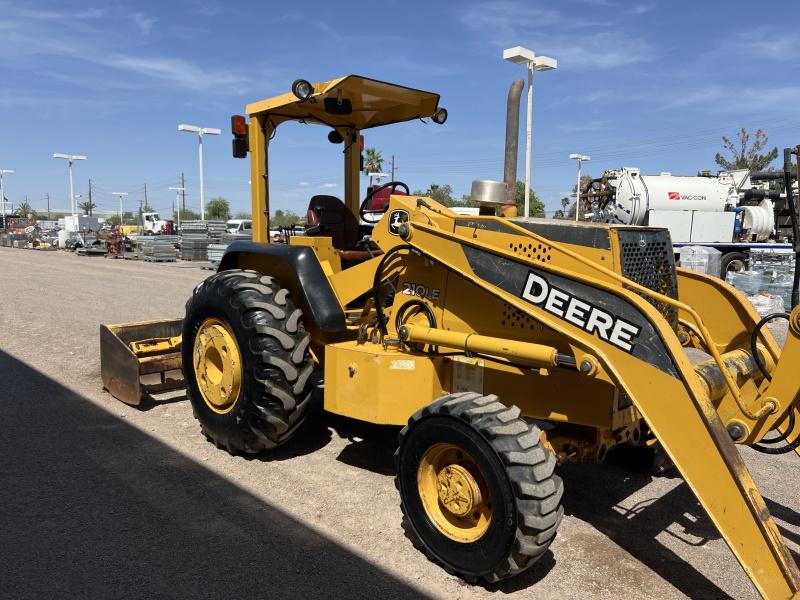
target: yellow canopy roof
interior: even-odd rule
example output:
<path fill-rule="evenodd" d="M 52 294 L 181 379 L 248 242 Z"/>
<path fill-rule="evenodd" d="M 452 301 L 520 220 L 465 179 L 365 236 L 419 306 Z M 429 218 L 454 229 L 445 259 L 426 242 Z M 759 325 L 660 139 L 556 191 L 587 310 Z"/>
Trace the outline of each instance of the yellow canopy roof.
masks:
<path fill-rule="evenodd" d="M 246 108 L 248 115 L 253 116 L 267 114 L 276 121 L 295 120 L 324 124 L 333 127 L 347 127 L 361 130 L 383 125 L 432 116 L 437 108 L 440 95 L 411 88 L 354 75 L 350 75 L 326 82 L 313 83 L 314 92 L 307 100 L 300 100 L 291 92 L 250 104 Z M 326 98 L 330 104 L 334 101 L 349 100 L 353 111 L 349 114 L 335 114 L 335 110 L 326 110 Z"/>

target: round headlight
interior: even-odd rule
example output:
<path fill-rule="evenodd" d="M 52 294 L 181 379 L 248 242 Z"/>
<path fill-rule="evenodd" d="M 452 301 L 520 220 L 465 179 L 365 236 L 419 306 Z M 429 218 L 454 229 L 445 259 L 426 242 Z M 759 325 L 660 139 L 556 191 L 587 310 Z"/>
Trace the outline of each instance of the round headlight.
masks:
<path fill-rule="evenodd" d="M 444 124 L 447 119 L 448 115 L 446 108 L 437 108 L 437 109 L 432 117 L 433 121 L 438 124 Z"/>
<path fill-rule="evenodd" d="M 298 79 L 293 82 L 292 87 L 292 92 L 298 99 L 303 100 L 307 100 L 312 94 L 314 90 L 312 84 L 306 80 L 302 79 Z"/>

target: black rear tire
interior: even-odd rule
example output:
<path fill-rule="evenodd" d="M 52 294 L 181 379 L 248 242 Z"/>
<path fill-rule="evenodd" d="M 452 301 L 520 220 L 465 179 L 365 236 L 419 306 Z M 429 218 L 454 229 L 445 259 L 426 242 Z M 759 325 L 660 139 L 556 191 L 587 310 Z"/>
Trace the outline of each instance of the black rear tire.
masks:
<path fill-rule="evenodd" d="M 293 304 L 286 289 L 281 288 L 274 278 L 246 270 L 229 270 L 212 275 L 198 286 L 187 303 L 183 329 L 182 360 L 188 395 L 203 432 L 210 441 L 232 453 L 255 453 L 281 445 L 291 438 L 303 422 L 310 404 L 314 363 L 309 350 L 310 337 L 304 328 L 301 310 Z M 201 324 L 208 318 L 218 319 L 228 326 L 238 346 L 242 364 L 241 388 L 233 406 L 224 415 L 211 409 L 201 394 L 197 381 L 193 359 L 195 339 Z"/>
<path fill-rule="evenodd" d="M 745 253 L 739 252 L 728 252 L 722 255 L 720 265 L 720 277 L 725 280 L 728 272 L 739 272 L 747 269 L 748 257 Z"/>
<path fill-rule="evenodd" d="M 554 472 L 556 461 L 554 453 L 542 445 L 538 428 L 521 419 L 519 408 L 502 404 L 495 396 L 466 392 L 444 396 L 415 413 L 400 434 L 400 443 L 395 456 L 397 466 L 396 485 L 400 493 L 406 533 L 415 545 L 450 572 L 470 581 L 481 579 L 494 582 L 519 574 L 534 564 L 545 552 L 555 537 L 557 528 L 563 516 L 561 501 L 564 483 Z M 426 511 L 418 483 L 420 465 L 427 452 L 443 443 L 458 447 L 473 459 L 481 474 L 491 503 L 492 515 L 488 528 L 474 541 L 457 541 L 446 535 Z"/>

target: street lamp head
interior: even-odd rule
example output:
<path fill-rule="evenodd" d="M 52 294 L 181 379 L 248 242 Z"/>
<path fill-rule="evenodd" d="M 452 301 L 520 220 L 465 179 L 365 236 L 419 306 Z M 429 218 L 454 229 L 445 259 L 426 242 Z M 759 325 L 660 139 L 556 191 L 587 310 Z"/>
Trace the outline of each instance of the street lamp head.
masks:
<path fill-rule="evenodd" d="M 82 160 L 87 160 L 87 157 L 83 155 L 72 155 L 60 153 L 54 153 L 53 158 L 63 159 L 71 161 Z"/>
<path fill-rule="evenodd" d="M 126 196 L 130 194 L 126 192 L 125 192 L 112 192 L 112 195 L 121 196 Z"/>
<path fill-rule="evenodd" d="M 12 174 L 16 172 L 15 171 L 10 169 L 0 169 L 0 175 L 8 174 Z"/>
<path fill-rule="evenodd" d="M 219 135 L 221 134 L 221 130 L 217 128 L 202 128 L 200 132 L 204 135 Z"/>
<path fill-rule="evenodd" d="M 542 71 L 553 70 L 557 68 L 557 60 L 553 58 L 539 55 L 532 62 L 532 68 L 537 71 Z"/>
<path fill-rule="evenodd" d="M 183 191 L 186 189 L 183 187 L 176 187 L 172 186 L 167 189 L 174 191 Z"/>
<path fill-rule="evenodd" d="M 202 129 L 198 126 L 191 125 L 185 124 L 179 124 L 178 127 L 178 131 L 186 131 L 196 133 L 200 133 Z"/>
<path fill-rule="evenodd" d="M 573 153 L 569 155 L 570 160 L 571 159 L 583 161 L 590 161 L 591 157 L 587 155 L 584 155 L 576 153 Z"/>
<path fill-rule="evenodd" d="M 529 49 L 519 46 L 516 47 L 510 48 L 503 50 L 503 59 L 516 64 L 528 64 L 535 60 L 535 53 Z"/>

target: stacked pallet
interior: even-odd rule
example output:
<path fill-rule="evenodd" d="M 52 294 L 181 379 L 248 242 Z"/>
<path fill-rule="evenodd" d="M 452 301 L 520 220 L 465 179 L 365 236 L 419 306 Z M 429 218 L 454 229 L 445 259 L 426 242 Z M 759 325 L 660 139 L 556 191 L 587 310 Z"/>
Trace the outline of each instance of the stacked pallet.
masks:
<path fill-rule="evenodd" d="M 219 244 L 222 240 L 223 235 L 226 233 L 226 221 L 207 221 L 207 230 L 210 243 L 215 244 Z"/>
<path fill-rule="evenodd" d="M 229 244 L 209 244 L 207 248 L 207 255 L 208 261 L 214 265 L 218 265 L 220 262 Z"/>
<path fill-rule="evenodd" d="M 194 261 L 207 260 L 207 251 L 209 239 L 208 234 L 208 226 L 206 222 L 202 221 L 187 221 L 182 224 L 181 231 L 181 242 L 180 259 L 185 260 Z"/>
<path fill-rule="evenodd" d="M 153 236 L 143 244 L 143 250 L 144 260 L 148 262 L 176 262 L 176 255 L 173 236 Z"/>

